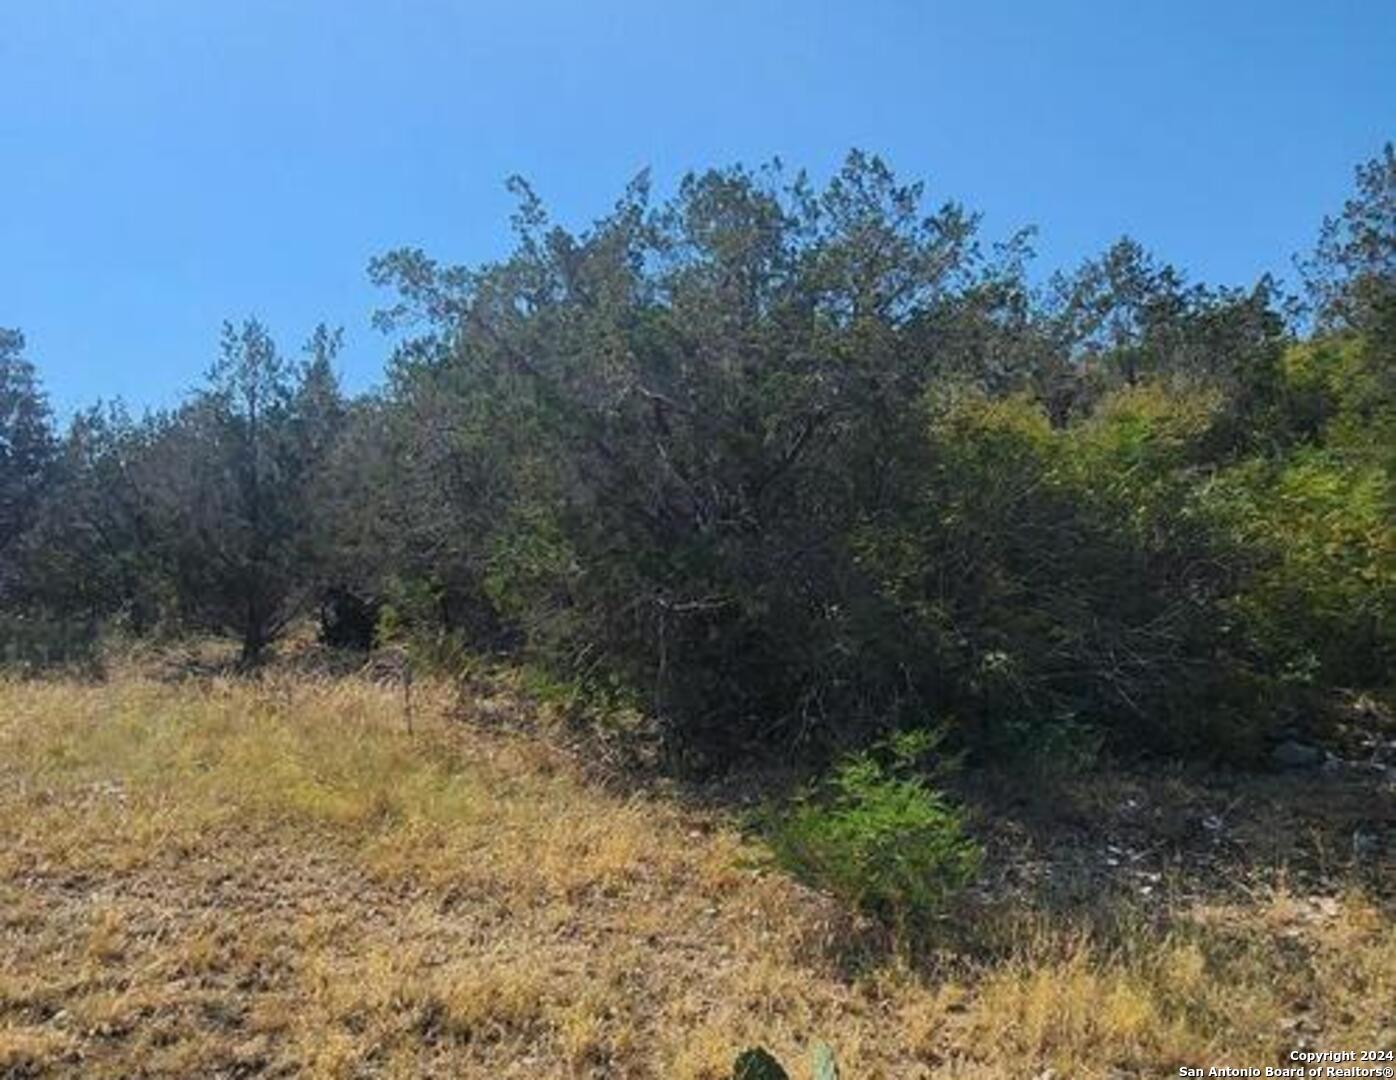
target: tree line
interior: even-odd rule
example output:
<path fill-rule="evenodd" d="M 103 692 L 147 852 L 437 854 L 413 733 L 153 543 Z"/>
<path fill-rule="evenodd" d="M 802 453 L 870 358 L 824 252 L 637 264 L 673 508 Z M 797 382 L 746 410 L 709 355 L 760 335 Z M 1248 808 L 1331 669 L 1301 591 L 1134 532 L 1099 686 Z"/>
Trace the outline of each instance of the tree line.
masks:
<path fill-rule="evenodd" d="M 119 404 L 95 404 L 57 431 L 18 331 L 0 331 L 0 650 L 13 661 L 61 657 L 112 627 L 137 636 L 208 630 L 235 636 L 253 665 L 294 619 L 320 610 L 331 639 L 356 623 L 471 650 L 508 653 L 596 699 L 644 713 L 677 765 L 720 764 L 742 754 L 862 745 L 891 731 L 936 724 L 976 755 L 1114 750 L 1249 756 L 1275 731 L 1325 716 L 1339 690 L 1389 694 L 1396 663 L 1396 155 L 1391 146 L 1357 170 L 1355 190 L 1299 264 L 1307 294 L 1301 303 L 1268 276 L 1241 290 L 1196 283 L 1131 240 L 1034 285 L 1030 229 L 990 243 L 976 215 L 954 201 L 929 208 L 922 184 L 901 182 L 880 158 L 854 152 L 823 186 L 774 164 L 694 173 L 660 201 L 643 174 L 586 230 L 563 229 L 518 179 L 512 253 L 482 266 L 448 266 L 410 248 L 373 259 L 369 275 L 394 298 L 375 320 L 397 340 L 381 390 L 349 398 L 333 374 L 340 333 L 319 326 L 298 359 L 286 356 L 256 320 L 228 326 L 202 388 L 177 407 L 134 417 Z"/>

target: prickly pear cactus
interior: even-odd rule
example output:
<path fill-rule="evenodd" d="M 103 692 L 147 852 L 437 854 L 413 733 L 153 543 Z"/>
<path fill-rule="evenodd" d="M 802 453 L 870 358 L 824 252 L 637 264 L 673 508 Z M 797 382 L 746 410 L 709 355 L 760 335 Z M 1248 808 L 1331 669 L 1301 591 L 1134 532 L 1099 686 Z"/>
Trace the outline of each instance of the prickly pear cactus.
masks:
<path fill-rule="evenodd" d="M 813 1080 L 839 1080 L 839 1071 L 831 1048 L 826 1044 L 821 1042 L 815 1045 L 813 1052 Z"/>
<path fill-rule="evenodd" d="M 733 1080 L 789 1080 L 789 1076 L 776 1059 L 767 1051 L 759 1047 L 744 1051 L 737 1057 L 734 1067 Z"/>

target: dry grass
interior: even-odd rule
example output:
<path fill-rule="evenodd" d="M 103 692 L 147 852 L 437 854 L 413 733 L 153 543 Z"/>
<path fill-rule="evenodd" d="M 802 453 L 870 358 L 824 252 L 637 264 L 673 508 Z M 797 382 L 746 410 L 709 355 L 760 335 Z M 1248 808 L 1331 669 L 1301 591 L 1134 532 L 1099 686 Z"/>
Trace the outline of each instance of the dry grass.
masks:
<path fill-rule="evenodd" d="M 414 733 L 405 732 L 398 692 L 353 678 L 206 679 L 175 684 L 130 673 L 104 683 L 0 681 L 0 1076 L 233 1076 L 237 1075 L 724 1078 L 737 1050 L 758 1042 L 801 1064 L 815 1039 L 832 1043 L 848 1078 L 1176 1075 L 1179 1064 L 1274 1065 L 1296 1045 L 1365 1049 L 1396 1044 L 1396 925 L 1362 890 L 1318 898 L 1273 888 L 1232 903 L 1189 901 L 1109 934 L 1008 904 L 986 905 L 956 948 L 916 962 L 882 958 L 862 931 L 827 902 L 770 870 L 722 817 L 655 796 L 620 796 L 591 784 L 547 742 L 450 721 L 446 691 L 419 687 Z"/>

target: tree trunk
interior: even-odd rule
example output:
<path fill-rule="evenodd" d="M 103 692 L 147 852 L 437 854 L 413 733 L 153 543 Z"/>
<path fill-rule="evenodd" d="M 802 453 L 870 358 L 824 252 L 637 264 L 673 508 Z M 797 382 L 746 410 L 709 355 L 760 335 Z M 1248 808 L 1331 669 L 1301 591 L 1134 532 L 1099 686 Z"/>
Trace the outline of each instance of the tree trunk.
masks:
<path fill-rule="evenodd" d="M 259 663 L 267 643 L 266 628 L 259 607 L 250 596 L 247 602 L 246 621 L 243 628 L 241 662 L 244 667 L 254 667 Z"/>

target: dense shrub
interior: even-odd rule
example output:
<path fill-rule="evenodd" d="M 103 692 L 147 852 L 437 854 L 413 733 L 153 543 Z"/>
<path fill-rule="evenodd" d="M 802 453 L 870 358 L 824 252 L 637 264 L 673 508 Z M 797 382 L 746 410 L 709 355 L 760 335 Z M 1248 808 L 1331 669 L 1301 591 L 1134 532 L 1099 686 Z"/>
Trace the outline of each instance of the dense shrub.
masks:
<path fill-rule="evenodd" d="M 1352 338 L 1315 341 L 1287 352 L 1283 372 L 1288 399 L 1309 437 L 1286 453 L 1253 456 L 1222 470 L 1202 487 L 1200 501 L 1211 518 L 1257 558 L 1258 568 L 1232 603 L 1229 615 L 1246 628 L 1277 678 L 1299 686 L 1389 686 L 1396 663 L 1396 403 L 1390 371 L 1367 341 Z"/>
<path fill-rule="evenodd" d="M 933 461 L 901 518 L 855 532 L 857 556 L 898 612 L 905 639 L 920 647 L 919 669 L 936 671 L 945 703 L 959 719 L 961 736 L 985 751 L 1036 756 L 1050 748 L 1086 757 L 1098 734 L 1118 746 L 1163 748 L 1216 735 L 1215 683 L 1238 676 L 1246 660 L 1216 617 L 1218 605 L 1236 589 L 1245 561 L 1193 511 L 1189 470 L 1214 413 L 1212 396 L 1140 386 L 1109 394 L 1090 417 L 1065 428 L 1053 427 L 1042 408 L 1028 399 L 961 398 L 936 406 L 929 435 Z"/>

